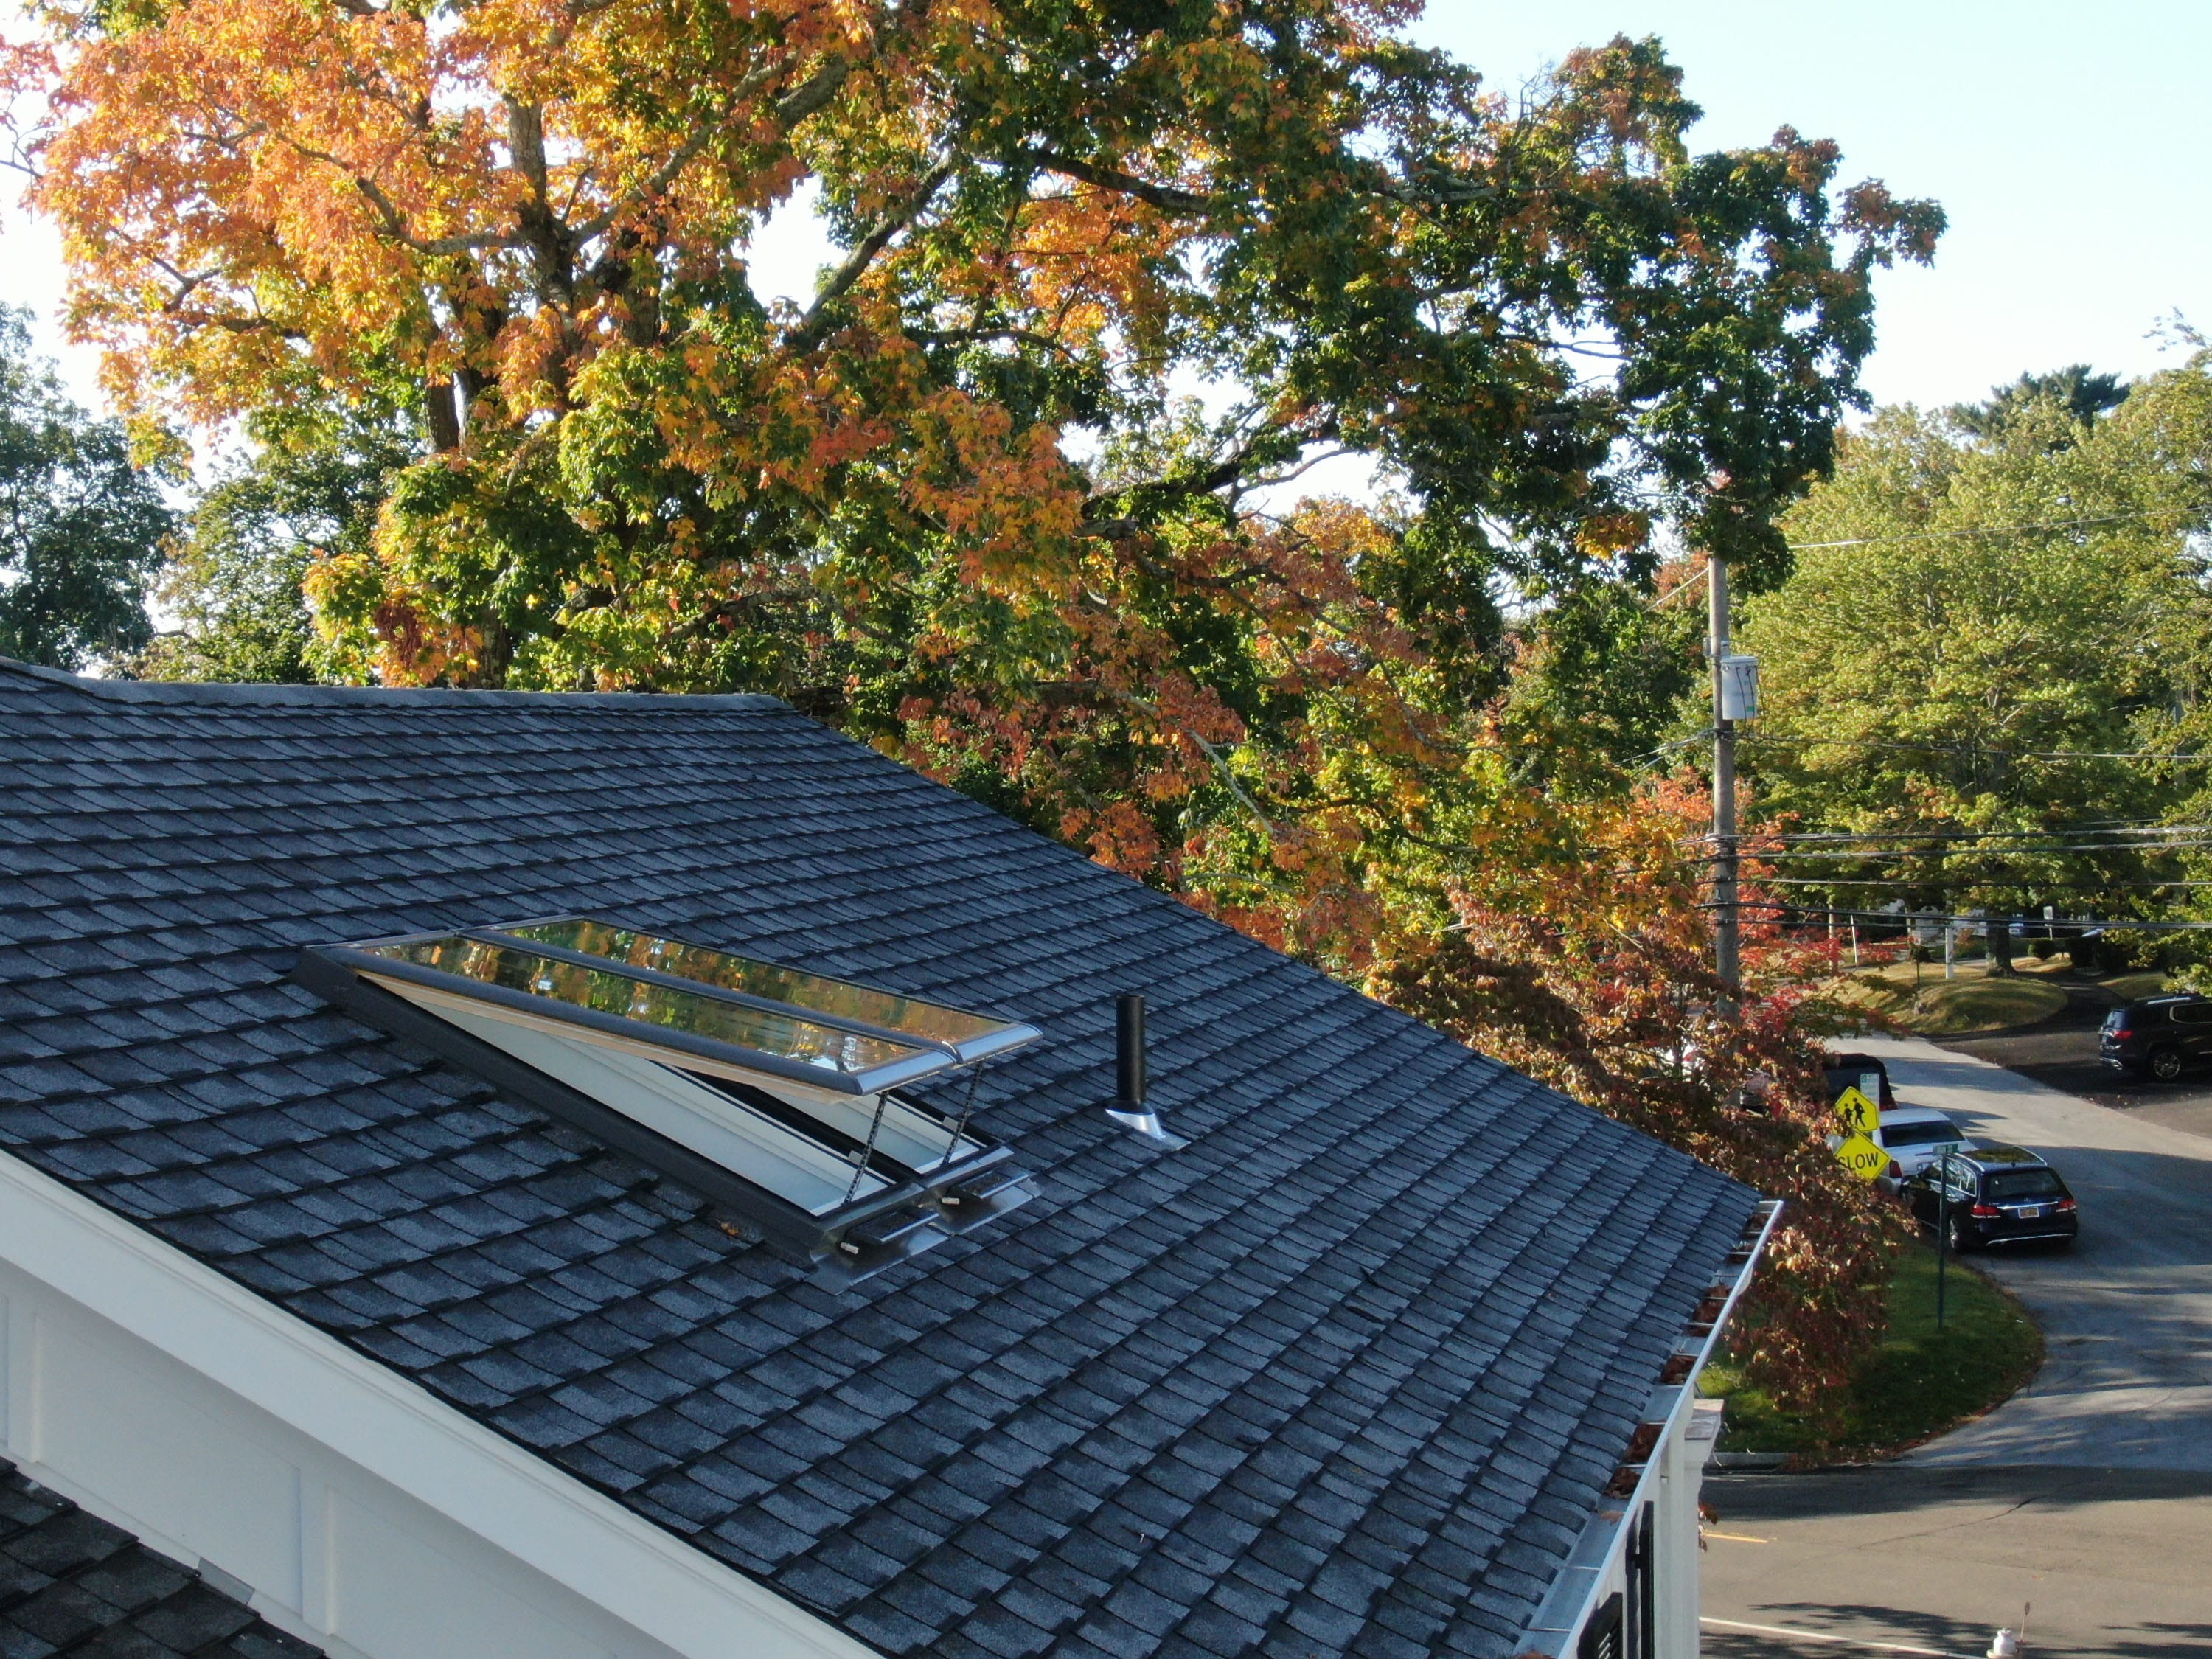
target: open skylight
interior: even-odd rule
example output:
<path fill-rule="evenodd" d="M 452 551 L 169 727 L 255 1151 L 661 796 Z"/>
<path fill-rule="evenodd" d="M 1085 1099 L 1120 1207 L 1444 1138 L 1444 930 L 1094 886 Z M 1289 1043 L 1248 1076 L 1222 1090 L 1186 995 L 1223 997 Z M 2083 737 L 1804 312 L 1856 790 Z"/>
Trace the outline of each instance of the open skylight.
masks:
<path fill-rule="evenodd" d="M 1035 1028 L 592 918 L 568 917 L 317 948 L 304 954 L 297 976 L 331 1000 L 414 1038 L 695 1185 L 848 1275 L 896 1260 L 1024 1200 L 1030 1190 L 988 1136 L 896 1091 L 964 1068 L 1036 1039 Z"/>

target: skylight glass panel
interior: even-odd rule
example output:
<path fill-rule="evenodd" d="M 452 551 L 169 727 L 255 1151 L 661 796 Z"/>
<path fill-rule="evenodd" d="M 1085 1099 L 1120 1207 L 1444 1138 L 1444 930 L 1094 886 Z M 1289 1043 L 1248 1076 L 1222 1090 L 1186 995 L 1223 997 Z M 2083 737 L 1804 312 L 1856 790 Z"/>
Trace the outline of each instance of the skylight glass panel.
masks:
<path fill-rule="evenodd" d="M 864 1024 L 884 1032 L 951 1047 L 963 1059 L 979 1058 L 1035 1036 L 1032 1028 L 728 951 L 692 945 L 590 918 L 566 918 L 498 929 L 507 937 L 562 949 L 782 1004 L 833 1019 Z"/>
<path fill-rule="evenodd" d="M 933 1057 L 925 1047 L 866 1035 L 632 976 L 613 965 L 595 969 L 491 939 L 455 934 L 365 946 L 364 953 L 429 969 L 444 975 L 520 993 L 547 1003 L 678 1031 L 754 1053 L 847 1076 Z"/>
<path fill-rule="evenodd" d="M 818 1218 L 854 1200 L 872 1198 L 891 1184 L 887 1173 L 858 1168 L 855 1162 L 699 1079 L 643 1057 L 538 1028 L 492 1018 L 444 999 L 437 1012 L 485 1041 L 628 1115 L 655 1131 L 788 1200 Z M 941 1129 L 935 1137 L 937 1152 L 945 1152 L 950 1139 Z"/>

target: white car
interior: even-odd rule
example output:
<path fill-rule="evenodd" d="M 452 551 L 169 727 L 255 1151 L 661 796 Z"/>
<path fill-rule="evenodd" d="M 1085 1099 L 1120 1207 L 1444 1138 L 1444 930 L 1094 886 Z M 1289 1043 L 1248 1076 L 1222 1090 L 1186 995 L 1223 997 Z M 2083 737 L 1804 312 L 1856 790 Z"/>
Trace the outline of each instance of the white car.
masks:
<path fill-rule="evenodd" d="M 1925 1107 L 1899 1106 L 1880 1112 L 1877 1140 L 1892 1159 L 1883 1179 L 1889 1185 L 1914 1177 L 1936 1161 L 1944 1152 L 1973 1146 L 1971 1137 L 1944 1113 Z"/>

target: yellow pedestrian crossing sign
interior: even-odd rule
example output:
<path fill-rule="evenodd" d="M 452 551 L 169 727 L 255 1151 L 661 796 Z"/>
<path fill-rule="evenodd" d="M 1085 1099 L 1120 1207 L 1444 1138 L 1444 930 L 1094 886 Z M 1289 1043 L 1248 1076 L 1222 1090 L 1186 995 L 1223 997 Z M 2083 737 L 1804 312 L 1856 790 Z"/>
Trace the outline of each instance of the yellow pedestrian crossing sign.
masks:
<path fill-rule="evenodd" d="M 1890 1162 L 1889 1155 L 1881 1146 L 1867 1136 L 1855 1133 L 1846 1137 L 1836 1148 L 1836 1156 L 1850 1172 L 1863 1181 L 1873 1182 L 1885 1172 Z"/>
<path fill-rule="evenodd" d="M 1846 1133 L 1864 1138 L 1871 1142 L 1878 1132 L 1880 1114 L 1877 1104 L 1857 1088 L 1846 1086 L 1835 1102 L 1834 1110 Z"/>

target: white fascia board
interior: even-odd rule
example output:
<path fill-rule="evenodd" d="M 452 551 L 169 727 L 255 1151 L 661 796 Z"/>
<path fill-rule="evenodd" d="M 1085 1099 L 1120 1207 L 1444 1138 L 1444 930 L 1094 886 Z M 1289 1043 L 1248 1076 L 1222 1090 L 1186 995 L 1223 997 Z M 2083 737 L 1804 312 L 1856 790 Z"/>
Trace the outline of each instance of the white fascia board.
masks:
<path fill-rule="evenodd" d="M 1586 1524 L 1516 1650 L 1519 1659 L 1547 1659 L 1565 1654 L 1596 1607 L 1614 1563 L 1626 1547 L 1631 1519 L 1654 1494 L 1663 1465 L 1666 1449 L 1696 1410 L 1698 1379 L 1718 1346 L 1781 1218 L 1784 1206 L 1773 1201 L 1747 1256 L 1729 1285 L 1722 1308 L 1695 1348 L 1690 1370 L 1682 1383 L 1656 1388 L 1640 1421 L 1664 1425 L 1627 1498 L 1601 1498 L 1599 1510 Z"/>
<path fill-rule="evenodd" d="M 718 1562 L 438 1400 L 425 1390 L 11 1155 L 0 1154 L 0 1257 L 580 1595 L 652 1638 L 697 1659 L 877 1659 L 872 1650 L 780 1595 Z"/>

